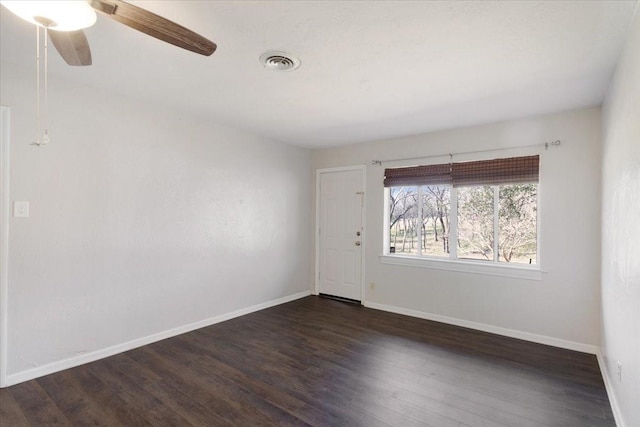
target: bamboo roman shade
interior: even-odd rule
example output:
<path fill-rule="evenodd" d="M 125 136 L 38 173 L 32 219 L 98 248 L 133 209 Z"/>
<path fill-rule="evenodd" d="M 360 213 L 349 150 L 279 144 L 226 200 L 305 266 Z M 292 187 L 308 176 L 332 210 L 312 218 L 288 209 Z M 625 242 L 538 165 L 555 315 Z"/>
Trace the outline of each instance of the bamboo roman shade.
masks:
<path fill-rule="evenodd" d="M 451 184 L 451 164 L 438 164 L 436 165 L 416 166 L 412 167 L 385 169 L 384 187 L 399 186 Z"/>
<path fill-rule="evenodd" d="M 422 185 L 438 185 L 449 184 L 455 187 L 478 185 L 494 185 L 539 182 L 539 155 L 530 156 L 445 164 L 419 166 L 385 169 L 384 187 Z"/>

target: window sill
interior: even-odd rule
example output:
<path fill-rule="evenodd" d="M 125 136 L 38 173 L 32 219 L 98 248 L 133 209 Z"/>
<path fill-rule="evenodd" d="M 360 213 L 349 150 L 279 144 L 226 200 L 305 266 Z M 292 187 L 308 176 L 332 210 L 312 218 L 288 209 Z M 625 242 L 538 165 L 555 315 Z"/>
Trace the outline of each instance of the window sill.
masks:
<path fill-rule="evenodd" d="M 451 271 L 498 276 L 531 280 L 541 280 L 543 271 L 537 266 L 532 267 L 494 264 L 490 264 L 479 261 L 441 259 L 400 255 L 380 255 L 381 263 L 388 264 Z"/>

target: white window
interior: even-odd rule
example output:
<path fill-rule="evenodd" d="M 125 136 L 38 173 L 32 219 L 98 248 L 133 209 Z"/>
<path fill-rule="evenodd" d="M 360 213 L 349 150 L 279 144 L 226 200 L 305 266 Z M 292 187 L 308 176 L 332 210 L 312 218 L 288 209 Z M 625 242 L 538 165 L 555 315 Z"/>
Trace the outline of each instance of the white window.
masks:
<path fill-rule="evenodd" d="M 538 265 L 537 190 L 539 156 L 529 157 L 393 169 L 385 170 L 385 255 L 393 256 L 456 260 L 471 260 L 512 265 Z"/>
<path fill-rule="evenodd" d="M 388 227 L 386 227 L 389 233 L 389 253 L 449 257 L 450 211 L 450 186 L 400 186 L 388 188 L 387 197 L 389 209 Z"/>
<path fill-rule="evenodd" d="M 450 186 L 408 186 L 390 187 L 387 192 L 387 202 L 389 213 L 387 228 L 389 245 L 388 254 L 479 260 L 537 265 L 537 183 L 493 186 L 474 186 L 454 188 Z M 450 239 L 452 229 L 457 230 L 456 239 Z M 452 198 L 458 203 L 451 203 Z"/>

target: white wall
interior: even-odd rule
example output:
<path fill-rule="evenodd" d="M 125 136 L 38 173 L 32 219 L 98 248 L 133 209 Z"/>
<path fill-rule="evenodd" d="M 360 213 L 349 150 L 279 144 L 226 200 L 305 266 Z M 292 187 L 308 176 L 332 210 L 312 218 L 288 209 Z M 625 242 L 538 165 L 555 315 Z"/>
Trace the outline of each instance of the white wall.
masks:
<path fill-rule="evenodd" d="M 600 299 L 599 290 L 600 263 L 600 157 L 601 141 L 600 108 L 593 108 L 519 120 L 331 149 L 314 151 L 314 168 L 324 168 L 360 164 L 367 164 L 365 278 L 367 303 L 388 306 L 430 315 L 432 317 L 445 316 L 466 325 L 471 322 L 486 329 L 536 339 L 573 348 L 594 351 L 599 338 Z M 371 165 L 371 160 L 400 158 L 540 144 L 560 139 L 562 146 L 541 152 L 541 176 L 540 187 L 541 230 L 540 253 L 544 272 L 541 280 L 529 280 L 383 264 L 380 259 L 383 245 L 383 167 Z M 519 155 L 528 150 L 516 149 L 496 153 L 500 156 Z M 389 164 L 395 166 L 420 163 L 410 161 Z M 449 162 L 446 155 L 439 162 Z M 372 291 L 368 285 L 373 282 L 375 286 Z M 465 160 L 464 155 L 455 160 Z"/>
<path fill-rule="evenodd" d="M 608 381 L 610 396 L 616 406 L 620 426 L 640 426 L 640 17 L 637 12 L 623 53 L 603 107 L 603 146 L 602 227 L 602 351 L 604 358 L 605 376 Z M 622 382 L 617 377 L 617 362 L 622 362 Z"/>
<path fill-rule="evenodd" d="M 34 81 L 3 64 L 0 103 L 11 108 L 11 199 L 30 201 L 31 218 L 10 218 L 8 374 L 16 378 L 31 369 L 56 363 L 230 312 L 309 290 L 311 277 L 309 233 L 311 226 L 311 152 L 274 142 L 147 103 L 136 102 L 53 79 L 50 83 L 51 144 L 43 149 L 28 145 L 34 138 Z"/>

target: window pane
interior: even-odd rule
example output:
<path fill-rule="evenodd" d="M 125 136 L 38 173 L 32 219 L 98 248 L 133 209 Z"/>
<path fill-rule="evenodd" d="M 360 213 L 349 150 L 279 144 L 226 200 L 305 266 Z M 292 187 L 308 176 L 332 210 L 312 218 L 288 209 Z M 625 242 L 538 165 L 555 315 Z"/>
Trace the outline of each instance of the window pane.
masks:
<path fill-rule="evenodd" d="M 490 186 L 474 186 L 470 187 L 457 187 L 458 199 L 458 242 L 457 250 L 458 258 L 466 258 L 488 260 L 493 261 L 494 257 L 493 253 L 494 235 L 494 216 L 493 188 Z"/>
<path fill-rule="evenodd" d="M 536 217 L 537 213 L 537 184 L 520 184 L 518 185 L 508 185 L 500 186 L 499 193 L 499 236 L 498 240 L 499 250 L 499 261 L 503 262 L 536 264 L 537 243 L 536 239 L 537 233 Z"/>
<path fill-rule="evenodd" d="M 422 255 L 449 257 L 450 204 L 450 186 L 423 186 L 422 191 Z"/>
<path fill-rule="evenodd" d="M 390 204 L 389 209 L 390 219 L 389 223 L 390 229 L 390 253 L 405 254 L 418 254 L 418 240 L 417 234 L 418 218 L 418 187 L 413 186 L 411 187 L 391 187 L 389 201 Z"/>
<path fill-rule="evenodd" d="M 389 253 L 418 255 L 418 229 L 419 225 L 418 216 L 418 187 L 390 187 L 389 192 Z"/>

